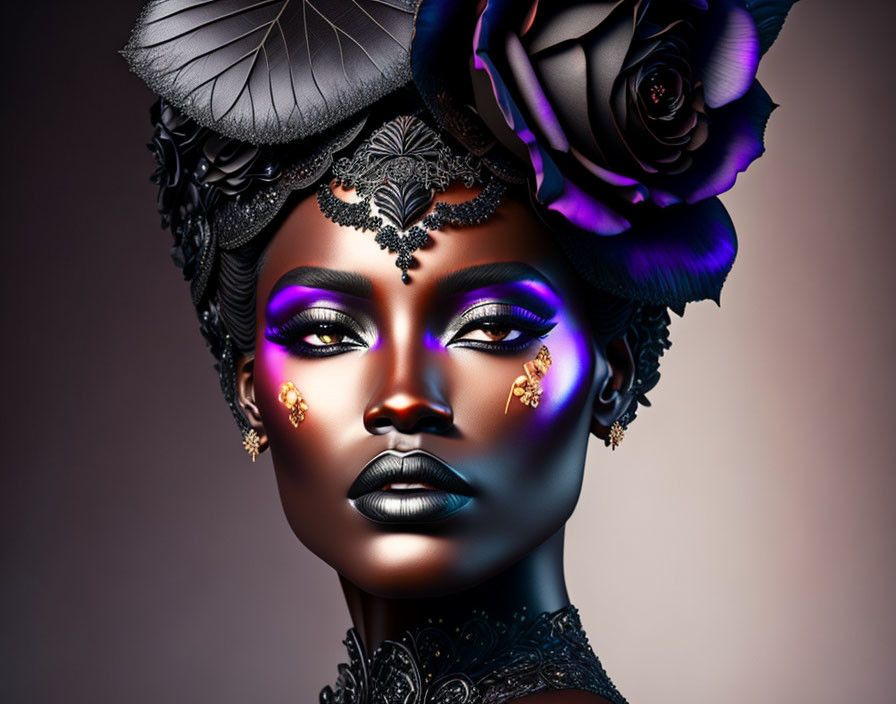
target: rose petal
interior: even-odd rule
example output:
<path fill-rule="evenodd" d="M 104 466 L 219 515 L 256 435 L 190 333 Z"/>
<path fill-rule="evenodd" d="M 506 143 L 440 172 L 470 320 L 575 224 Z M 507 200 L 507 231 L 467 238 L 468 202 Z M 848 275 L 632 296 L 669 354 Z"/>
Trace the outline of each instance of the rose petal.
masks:
<path fill-rule="evenodd" d="M 671 193 L 657 188 L 650 188 L 650 198 L 656 205 L 663 208 L 683 202 L 681 198 Z"/>
<path fill-rule="evenodd" d="M 564 116 L 565 133 L 571 142 L 592 161 L 605 162 L 605 157 L 591 128 L 589 115 L 588 92 L 588 73 L 585 53 L 579 44 L 569 44 L 564 47 L 532 57 L 532 64 L 550 102 L 556 112 Z"/>
<path fill-rule="evenodd" d="M 572 6 L 558 11 L 545 19 L 547 12 L 538 15 L 526 38 L 528 53 L 533 54 L 566 41 L 579 38 L 604 22 L 609 15 L 615 8 L 613 2 L 590 2 Z"/>
<path fill-rule="evenodd" d="M 558 232 L 558 241 L 580 274 L 590 283 L 610 292 L 650 303 L 680 307 L 689 302 L 709 298 L 718 302 L 722 286 L 736 256 L 737 242 L 733 225 L 719 199 L 708 199 L 696 205 L 681 205 L 659 211 L 643 222 L 636 222 L 629 231 L 614 237 L 593 237 L 587 232 L 571 230 Z"/>
<path fill-rule="evenodd" d="M 709 135 L 703 147 L 693 153 L 694 163 L 687 172 L 667 181 L 660 181 L 662 186 L 683 196 L 687 202 L 692 203 L 723 193 L 733 186 L 739 173 L 743 171 L 764 152 L 763 136 L 768 118 L 775 106 L 757 80 L 748 93 L 740 100 L 713 112 Z"/>
<path fill-rule="evenodd" d="M 487 13 L 495 0 L 491 1 L 476 23 L 473 39 L 473 66 L 471 72 L 473 95 L 477 111 L 492 133 L 509 149 L 524 160 L 529 149 L 527 145 L 521 143 L 520 131 L 531 132 L 500 74 L 491 59 L 489 51 L 489 39 L 490 21 L 495 19 Z M 529 136 L 534 142 L 534 134 Z"/>
<path fill-rule="evenodd" d="M 553 109 L 539 82 L 522 44 L 516 34 L 508 33 L 506 41 L 506 50 L 508 63 L 521 96 L 529 112 L 546 138 L 550 146 L 559 151 L 567 151 L 569 147 L 568 141 Z"/>
<path fill-rule="evenodd" d="M 596 31 L 588 35 L 586 50 L 588 73 L 588 97 L 590 125 L 608 165 L 613 165 L 617 171 L 624 165 L 629 168 L 633 167 L 629 150 L 622 139 L 617 122 L 619 116 L 611 107 L 614 91 L 634 34 L 634 17 L 627 3 L 621 3 L 615 8 L 611 17 Z"/>
<path fill-rule="evenodd" d="M 590 160 L 573 147 L 571 147 L 570 152 L 585 168 L 605 182 L 613 186 L 626 187 L 640 185 L 637 180 L 617 174 L 596 164 Z"/>
<path fill-rule="evenodd" d="M 625 231 L 629 226 L 629 221 L 563 177 L 556 165 L 527 124 L 490 57 L 488 49 L 487 31 L 490 27 L 487 6 L 477 23 L 474 35 L 474 68 L 489 78 L 491 91 L 479 89 L 475 92 L 477 107 L 491 127 L 494 119 L 489 123 L 489 97 L 493 99 L 503 119 L 505 129 L 510 128 L 517 139 L 525 145 L 535 177 L 537 199 L 550 209 L 559 213 L 576 226 L 598 235 L 613 235 Z M 501 125 L 495 125 L 497 136 L 501 137 Z"/>
<path fill-rule="evenodd" d="M 732 5 L 727 10 L 716 32 L 716 39 L 708 56 L 704 57 L 702 75 L 706 102 L 710 107 L 717 108 L 740 98 L 749 90 L 755 76 L 760 56 L 758 32 L 751 16 L 746 10 Z"/>
<path fill-rule="evenodd" d="M 649 55 L 655 51 L 662 42 L 658 39 L 653 41 L 637 41 L 631 49 L 621 70 L 622 72 L 626 72 L 645 60 Z"/>
<path fill-rule="evenodd" d="M 703 146 L 709 135 L 709 122 L 705 115 L 700 114 L 695 128 L 691 135 L 691 139 L 686 148 L 690 151 L 696 150 Z"/>
<path fill-rule="evenodd" d="M 564 189 L 561 196 L 547 204 L 548 209 L 562 214 L 570 223 L 587 232 L 599 235 L 617 235 L 629 229 L 630 225 L 629 221 L 567 180 L 564 185 Z"/>
<path fill-rule="evenodd" d="M 523 37 L 531 28 L 534 22 L 538 8 L 538 0 L 533 0 L 531 5 L 521 25 L 519 33 Z"/>

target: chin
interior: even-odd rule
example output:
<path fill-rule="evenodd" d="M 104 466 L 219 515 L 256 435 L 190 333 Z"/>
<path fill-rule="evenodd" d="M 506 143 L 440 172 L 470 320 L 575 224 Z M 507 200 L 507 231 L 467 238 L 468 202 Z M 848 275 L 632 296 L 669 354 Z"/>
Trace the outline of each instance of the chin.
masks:
<path fill-rule="evenodd" d="M 489 568 L 478 560 L 465 559 L 466 550 L 456 542 L 456 537 L 403 531 L 369 535 L 356 543 L 353 549 L 335 557 L 316 553 L 344 578 L 368 594 L 390 598 L 418 598 L 450 594 L 470 588 L 488 576 Z"/>
<path fill-rule="evenodd" d="M 307 545 L 319 557 L 336 570 L 339 575 L 366 593 L 374 596 L 388 598 L 418 598 L 437 597 L 461 592 L 474 587 L 501 571 L 508 563 L 507 556 L 485 546 L 459 543 L 456 536 L 451 536 L 406 532 L 392 532 L 369 536 L 355 543 L 353 549 L 342 552 L 338 555 L 326 555 Z"/>

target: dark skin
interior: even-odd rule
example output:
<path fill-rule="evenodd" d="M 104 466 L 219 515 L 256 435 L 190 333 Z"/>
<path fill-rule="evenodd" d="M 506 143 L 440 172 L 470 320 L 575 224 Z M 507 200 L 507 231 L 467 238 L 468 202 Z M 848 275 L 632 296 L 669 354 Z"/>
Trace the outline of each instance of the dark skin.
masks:
<path fill-rule="evenodd" d="M 238 376 L 240 400 L 265 449 L 270 449 L 286 518 L 299 540 L 338 571 L 352 621 L 369 653 L 385 639 L 395 639 L 434 616 L 448 624 L 468 618 L 473 609 L 482 609 L 501 621 L 525 607 L 530 614 L 553 612 L 569 604 L 563 573 L 563 530 L 580 492 L 589 430 L 602 438 L 628 405 L 633 365 L 627 345 L 620 339 L 602 349 L 594 342 L 578 279 L 528 206 L 507 199 L 485 224 L 433 233 L 431 244 L 417 252 L 410 285 L 403 284 L 392 256 L 380 250 L 372 235 L 328 221 L 312 196 L 299 204 L 272 239 L 258 280 L 256 356 L 241 359 Z M 451 466 L 474 488 L 474 499 L 450 517 L 422 525 L 383 525 L 360 515 L 347 498 L 347 491 L 366 463 L 383 451 L 425 450 Z M 549 348 L 554 363 L 544 378 L 542 403 L 533 410 L 514 399 L 504 414 L 510 385 L 543 344 Z M 278 396 L 282 382 L 292 381 L 309 404 L 305 421 L 295 428 Z M 596 695 L 564 690 L 526 697 L 537 702 L 575 697 L 604 702 Z M 457 184 L 439 198 L 453 203 L 469 200 L 476 192 Z M 349 200 L 354 194 L 340 190 L 337 195 Z"/>

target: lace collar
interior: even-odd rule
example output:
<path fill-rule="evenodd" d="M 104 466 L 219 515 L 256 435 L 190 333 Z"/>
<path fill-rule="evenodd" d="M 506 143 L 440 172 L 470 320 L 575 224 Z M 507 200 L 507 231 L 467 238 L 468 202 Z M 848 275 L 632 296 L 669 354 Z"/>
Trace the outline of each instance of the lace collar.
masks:
<path fill-rule="evenodd" d="M 497 704 L 548 689 L 579 689 L 597 694 L 616 704 L 627 704 L 612 683 L 589 645 L 576 608 L 571 605 L 556 612 L 531 617 L 525 611 L 515 614 L 511 623 L 491 622 L 483 612 L 474 612 L 473 618 L 452 632 L 445 629 L 440 620 L 431 620 L 426 627 L 405 635 L 400 641 L 386 641 L 368 657 L 357 633 L 351 628 L 344 642 L 348 651 L 349 663 L 339 665 L 336 683 L 323 689 L 320 695 L 320 704 Z"/>

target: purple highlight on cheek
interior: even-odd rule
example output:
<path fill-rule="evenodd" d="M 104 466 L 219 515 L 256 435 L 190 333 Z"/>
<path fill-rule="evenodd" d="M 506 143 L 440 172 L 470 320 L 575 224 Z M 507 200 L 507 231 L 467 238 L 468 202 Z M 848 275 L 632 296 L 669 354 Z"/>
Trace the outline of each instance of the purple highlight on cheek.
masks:
<path fill-rule="evenodd" d="M 270 370 L 276 376 L 282 373 L 280 370 L 284 369 L 290 359 L 290 354 L 286 349 L 263 338 L 257 347 L 256 353 L 262 357 L 262 363 L 265 369 Z"/>
<path fill-rule="evenodd" d="M 563 412 L 580 392 L 582 385 L 591 383 L 591 377 L 584 378 L 591 352 L 591 339 L 579 330 L 575 322 L 561 316 L 558 320 L 556 314 L 551 316 L 558 324 L 542 343 L 548 347 L 555 362 L 544 377 L 545 403 L 553 412 Z M 462 300 L 464 308 L 491 300 L 512 301 L 514 292 L 518 297 L 521 289 L 527 297 L 536 298 L 555 311 L 564 311 L 565 303 L 554 290 L 543 282 L 527 280 L 480 289 L 465 294 Z M 525 306 L 525 300 L 520 300 L 519 304 Z"/>
<path fill-rule="evenodd" d="M 544 379 L 545 399 L 550 407 L 556 412 L 562 412 L 572 403 L 573 397 L 580 393 L 583 384 L 590 384 L 592 379 L 585 376 L 585 363 L 591 356 L 591 340 L 577 329 L 552 339 L 550 335 L 545 342 L 551 352 L 554 362 Z"/>

